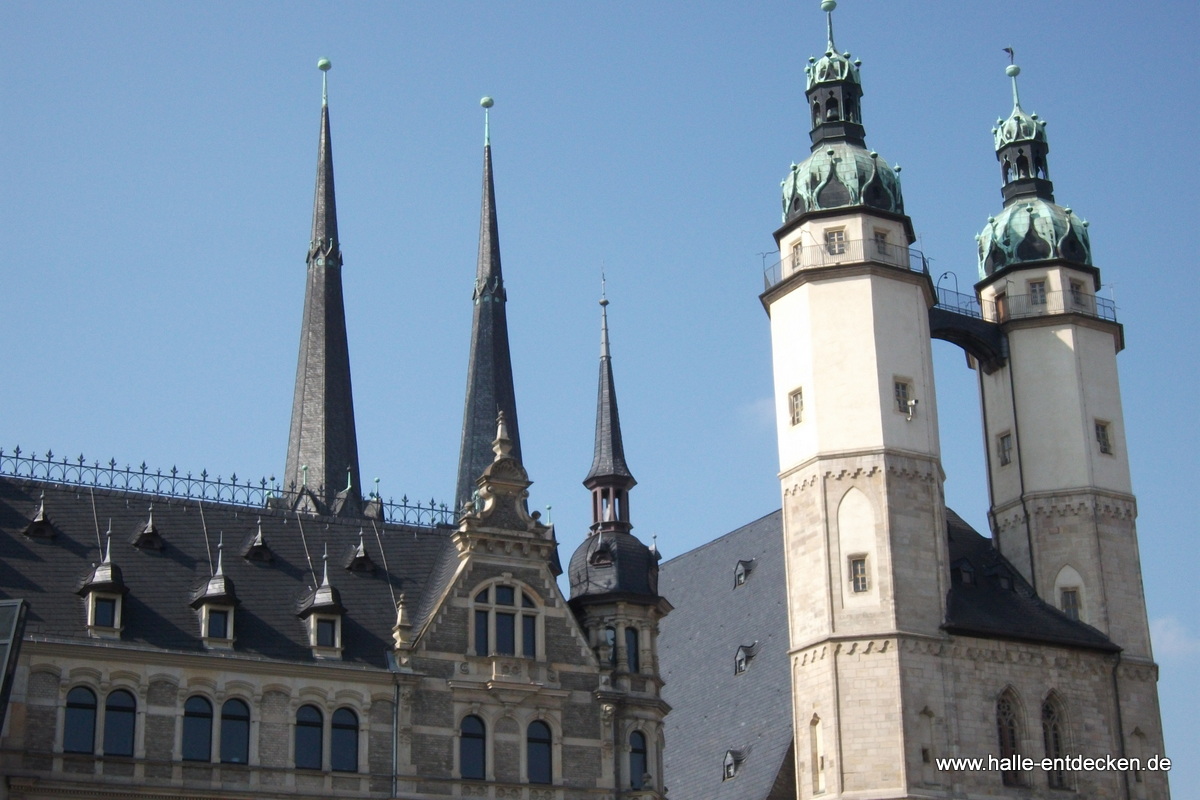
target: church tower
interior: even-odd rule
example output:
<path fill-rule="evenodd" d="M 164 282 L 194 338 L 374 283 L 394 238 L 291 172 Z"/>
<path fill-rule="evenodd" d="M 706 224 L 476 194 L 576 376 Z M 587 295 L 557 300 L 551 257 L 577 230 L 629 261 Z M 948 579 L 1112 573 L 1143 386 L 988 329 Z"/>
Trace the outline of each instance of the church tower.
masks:
<path fill-rule="evenodd" d="M 913 643 L 941 637 L 948 580 L 946 530 L 929 321 L 935 290 L 920 254 L 908 248 L 916 238 L 903 205 L 898 169 L 866 146 L 861 102 L 860 62 L 836 49 L 833 33 L 834 0 L 824 0 L 828 29 L 827 49 L 805 67 L 807 115 L 811 123 L 811 156 L 793 167 L 783 182 L 783 226 L 775 232 L 781 260 L 767 275 L 762 301 L 770 318 L 787 575 L 797 782 L 801 797 L 887 790 L 906 797 L 922 755 L 905 738 L 914 668 L 909 655 Z"/>
<path fill-rule="evenodd" d="M 592 522 L 587 538 L 575 551 L 569 563 L 570 605 L 589 640 L 603 671 L 599 696 L 611 718 L 616 745 L 609 763 L 617 787 L 643 800 L 655 800 L 663 796 L 663 719 L 669 709 L 661 698 L 662 685 L 657 648 L 659 622 L 672 608 L 658 593 L 658 552 L 632 534 L 627 494 L 637 484 L 625 461 L 609 343 L 606 298 L 602 298 L 600 364 L 593 464 L 583 483 L 592 493 Z"/>
<path fill-rule="evenodd" d="M 476 480 L 493 461 L 492 445 L 497 415 L 502 412 L 506 420 L 514 460 L 521 461 L 521 449 L 506 318 L 507 297 L 502 275 L 488 115 L 493 99 L 485 96 L 480 102 L 485 111 L 485 135 L 482 200 L 477 271 L 472 298 L 474 305 L 467 383 L 455 500 L 456 512 L 471 500 Z"/>
<path fill-rule="evenodd" d="M 1018 66 L 1006 68 L 1012 81 L 1013 111 L 992 130 L 1001 167 L 1003 206 L 978 236 L 980 281 L 975 285 L 986 317 L 997 323 L 1009 344 L 1005 364 L 989 374 L 979 370 L 991 495 L 990 517 L 997 549 L 1018 568 L 1044 601 L 1105 633 L 1123 651 L 1117 675 L 1121 750 L 1133 755 L 1162 752 L 1161 731 L 1153 664 L 1135 524 L 1137 506 L 1132 491 L 1116 360 L 1125 340 L 1111 301 L 1099 296 L 1101 276 L 1093 261 L 1088 224 L 1070 208 L 1056 204 L 1047 159 L 1049 148 L 1045 121 L 1022 108 L 1017 86 Z M 1144 773 L 1135 783 L 1162 779 L 1162 773 Z M 1165 796 L 1165 779 L 1161 788 L 1149 787 L 1150 797 Z"/>
<path fill-rule="evenodd" d="M 297 373 L 283 486 L 289 506 L 303 510 L 340 515 L 361 514 L 361 486 L 341 274 L 343 262 L 338 234 L 326 79 L 331 62 L 323 58 L 318 65 L 323 72 L 323 96 L 311 239 L 307 260 L 307 278 Z"/>

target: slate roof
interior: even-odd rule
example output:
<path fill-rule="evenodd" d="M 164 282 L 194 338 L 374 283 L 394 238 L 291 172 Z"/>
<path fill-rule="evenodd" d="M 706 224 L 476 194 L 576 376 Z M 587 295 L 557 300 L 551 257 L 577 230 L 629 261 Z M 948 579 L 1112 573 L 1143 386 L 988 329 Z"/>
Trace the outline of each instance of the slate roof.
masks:
<path fill-rule="evenodd" d="M 658 643 L 664 698 L 673 708 L 666 720 L 665 780 L 673 797 L 754 800 L 794 795 L 794 778 L 788 761 L 793 737 L 788 654 L 789 650 L 781 511 L 777 511 L 661 565 L 659 591 L 676 609 L 662 622 Z M 976 580 L 966 586 L 955 578 L 948 594 L 944 630 L 955 635 L 1012 640 L 1112 652 L 1120 649 L 1098 630 L 1070 618 L 1043 600 L 991 543 L 951 510 L 946 508 L 949 557 L 952 568 L 970 563 Z M 729 750 L 740 751 L 742 758 L 736 778 L 722 781 L 722 762 Z M 734 661 L 739 647 L 752 645 L 757 649 L 745 674 L 734 675 Z M 734 575 L 740 561 L 750 569 L 744 585 L 735 588 Z"/>
<path fill-rule="evenodd" d="M 26 636 L 87 641 L 85 602 L 75 591 L 101 558 L 91 502 L 102 531 L 111 523 L 113 564 L 120 568 L 126 588 L 122 645 L 177 651 L 204 651 L 197 613 L 189 604 L 211 575 L 198 501 L 0 477 L 0 598 L 25 598 L 30 604 Z M 322 550 L 328 544 L 330 580 L 346 610 L 343 625 L 343 662 L 382 668 L 393 645 L 391 630 L 396 618 L 390 590 L 405 593 L 408 603 L 420 603 L 436 560 L 449 543 L 448 529 L 379 524 L 382 552 L 369 521 L 302 515 L 293 512 L 205 502 L 202 510 L 215 563 L 218 538 L 224 536 L 223 572 L 236 586 L 235 655 L 298 662 L 314 662 L 304 625 L 296 613 L 322 577 Z M 147 521 L 150 502 L 163 549 L 136 548 L 129 542 Z M 45 513 L 54 531 L 53 538 L 23 535 L 44 491 Z M 271 561 L 243 559 L 243 546 L 257 534 L 259 518 Z M 347 570 L 365 522 L 364 546 L 376 570 Z M 305 556 L 301 525 L 311 554 L 315 581 Z"/>
<path fill-rule="evenodd" d="M 1020 574 L 993 546 L 991 540 L 980 535 L 952 510 L 946 509 L 947 531 L 952 573 L 966 561 L 974 571 L 974 581 L 967 585 L 955 579 L 948 594 L 946 619 L 942 627 L 950 633 L 990 638 L 997 638 L 1116 652 L 1121 649 L 1098 630 L 1083 622 L 1072 620 L 1055 607 L 1042 600 Z M 1010 586 L 1003 586 L 1005 578 Z"/>
<path fill-rule="evenodd" d="M 788 658 L 789 650 L 781 514 L 777 511 L 661 565 L 659 589 L 675 608 L 662 623 L 658 642 L 664 699 L 673 709 L 666 719 L 665 781 L 672 797 L 741 800 L 768 797 L 781 769 L 791 769 L 786 762 L 792 740 L 791 695 Z M 745 756 L 734 779 L 723 780 L 723 761 L 728 750 L 742 750 Z M 734 675 L 737 648 L 756 644 L 757 650 L 744 674 Z M 735 588 L 734 575 L 738 561 L 753 561 L 752 568 L 744 584 Z"/>

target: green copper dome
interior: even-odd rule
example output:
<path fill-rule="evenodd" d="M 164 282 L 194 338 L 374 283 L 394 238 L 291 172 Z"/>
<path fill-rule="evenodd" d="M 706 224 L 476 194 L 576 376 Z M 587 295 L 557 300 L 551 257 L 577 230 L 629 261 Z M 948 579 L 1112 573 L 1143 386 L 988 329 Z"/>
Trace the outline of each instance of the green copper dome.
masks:
<path fill-rule="evenodd" d="M 861 80 L 859 72 L 860 61 L 852 61 L 850 52 L 839 54 L 831 47 L 820 60 L 810 57 L 809 63 L 805 68 L 806 80 L 806 92 L 824 84 L 849 81 L 861 85 Z"/>
<path fill-rule="evenodd" d="M 789 173 L 781 184 L 784 222 L 806 212 L 844 207 L 867 206 L 898 214 L 904 214 L 898 167 L 891 167 L 875 152 L 845 141 L 832 141 L 799 164 L 793 164 Z"/>
<path fill-rule="evenodd" d="M 1092 264 L 1088 224 L 1071 210 L 1039 197 L 1029 197 L 1023 201 L 1010 204 L 994 217 L 990 218 L 985 228 L 977 237 L 979 256 L 979 272 L 981 280 L 1013 264 L 1059 259 L 1086 265 Z"/>
<path fill-rule="evenodd" d="M 1037 113 L 1029 114 L 1016 105 L 1008 118 L 1003 120 L 997 120 L 997 127 L 993 129 L 996 150 L 999 151 L 1008 145 L 1020 142 L 1033 142 L 1048 143 L 1046 132 L 1046 122 L 1039 119 Z"/>

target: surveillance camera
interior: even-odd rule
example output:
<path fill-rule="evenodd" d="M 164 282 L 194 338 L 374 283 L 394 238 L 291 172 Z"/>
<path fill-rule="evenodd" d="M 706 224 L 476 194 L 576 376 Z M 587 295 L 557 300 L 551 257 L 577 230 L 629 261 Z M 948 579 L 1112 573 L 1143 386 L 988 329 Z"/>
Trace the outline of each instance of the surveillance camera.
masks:
<path fill-rule="evenodd" d="M 916 407 L 919 401 L 916 399 L 912 399 L 908 400 L 908 407 Z"/>

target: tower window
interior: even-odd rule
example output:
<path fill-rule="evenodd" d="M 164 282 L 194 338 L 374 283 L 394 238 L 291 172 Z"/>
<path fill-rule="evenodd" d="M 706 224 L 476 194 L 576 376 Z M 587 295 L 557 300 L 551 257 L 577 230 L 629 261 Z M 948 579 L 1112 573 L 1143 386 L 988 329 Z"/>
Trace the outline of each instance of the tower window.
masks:
<path fill-rule="evenodd" d="M 793 245 L 791 251 L 791 263 L 792 271 L 800 270 L 802 262 L 802 245 L 798 242 Z"/>
<path fill-rule="evenodd" d="M 865 556 L 854 556 L 850 558 L 850 578 L 852 591 L 856 593 L 863 593 L 868 591 L 869 585 Z"/>
<path fill-rule="evenodd" d="M 1046 291 L 1046 284 L 1044 280 L 1029 281 L 1029 292 L 1031 305 L 1038 306 L 1045 306 L 1047 302 Z"/>
<path fill-rule="evenodd" d="M 874 230 L 874 240 L 876 253 L 880 255 L 888 255 L 889 251 L 888 236 L 887 232 L 883 230 Z"/>
<path fill-rule="evenodd" d="M 639 637 L 637 628 L 632 627 L 625 627 L 625 638 L 627 667 L 629 672 L 636 673 L 640 671 Z"/>
<path fill-rule="evenodd" d="M 912 393 L 912 388 L 910 383 L 905 380 L 898 379 L 894 381 L 894 397 L 898 413 L 907 414 L 911 413 L 909 404 Z"/>
<path fill-rule="evenodd" d="M 1096 439 L 1101 453 L 1112 455 L 1113 451 L 1110 434 L 1110 423 L 1098 420 L 1096 420 L 1094 426 Z"/>
<path fill-rule="evenodd" d="M 1004 432 L 998 438 L 998 456 L 1000 465 L 1005 466 L 1011 463 L 1012 459 L 1013 443 L 1012 434 L 1009 432 Z"/>
<path fill-rule="evenodd" d="M 1079 590 L 1075 588 L 1063 589 L 1060 594 L 1060 601 L 1061 609 L 1066 616 L 1073 620 L 1080 620 Z"/>
<path fill-rule="evenodd" d="M 830 255 L 838 255 L 845 254 L 846 248 L 845 229 L 833 229 L 824 231 L 826 252 Z"/>
<path fill-rule="evenodd" d="M 634 731 L 630 736 L 629 778 L 631 788 L 637 790 L 645 788 L 646 783 L 645 779 L 648 765 L 647 741 L 645 735 L 639 731 Z"/>
<path fill-rule="evenodd" d="M 1086 304 L 1084 299 L 1085 295 L 1084 285 L 1082 281 L 1074 280 L 1069 281 L 1072 302 L 1075 307 L 1082 307 Z"/>
<path fill-rule="evenodd" d="M 803 419 L 803 411 L 804 405 L 802 388 L 798 388 L 789 393 L 789 406 L 791 422 L 793 426 L 800 424 Z"/>

